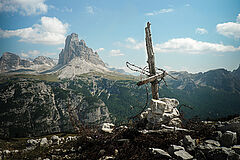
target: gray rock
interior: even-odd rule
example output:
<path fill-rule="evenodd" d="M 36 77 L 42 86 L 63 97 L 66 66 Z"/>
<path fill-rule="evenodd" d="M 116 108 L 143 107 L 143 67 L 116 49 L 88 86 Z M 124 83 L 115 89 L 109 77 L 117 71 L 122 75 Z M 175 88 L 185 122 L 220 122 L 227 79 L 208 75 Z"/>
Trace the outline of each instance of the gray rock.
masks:
<path fill-rule="evenodd" d="M 99 159 L 100 160 L 112 160 L 116 158 L 113 156 L 104 156 Z"/>
<path fill-rule="evenodd" d="M 102 156 L 107 152 L 103 149 L 101 149 L 98 154 L 101 156 Z"/>
<path fill-rule="evenodd" d="M 180 151 L 176 151 L 175 150 L 174 155 L 177 159 L 184 160 L 189 160 L 193 159 L 193 156 L 184 150 L 178 150 Z"/>
<path fill-rule="evenodd" d="M 184 146 L 183 139 L 182 139 L 177 143 L 181 146 Z"/>
<path fill-rule="evenodd" d="M 195 152 L 195 156 L 194 157 L 198 160 L 207 160 L 207 159 L 204 153 L 200 150 L 196 150 Z"/>
<path fill-rule="evenodd" d="M 221 149 L 221 148 L 211 144 L 205 143 L 199 145 L 198 144 L 197 149 L 202 151 L 205 155 L 209 153 L 209 152 L 214 150 Z"/>
<path fill-rule="evenodd" d="M 3 72 L 7 72 L 13 69 L 16 69 L 20 64 L 20 57 L 17 55 L 9 52 L 5 52 L 0 59 L 0 73 Z"/>
<path fill-rule="evenodd" d="M 184 150 L 185 150 L 184 147 L 175 145 L 170 145 L 170 147 L 168 149 L 168 153 L 171 155 L 173 155 L 175 151 Z"/>
<path fill-rule="evenodd" d="M 161 149 L 157 148 L 149 148 L 152 152 L 153 154 L 160 158 L 172 158 L 168 153 Z"/>
<path fill-rule="evenodd" d="M 59 145 L 60 139 L 58 136 L 54 135 L 51 137 L 51 139 L 53 144 L 58 145 Z"/>
<path fill-rule="evenodd" d="M 27 139 L 27 146 L 31 147 L 32 146 L 36 146 L 38 143 L 38 141 L 33 139 L 29 139 L 28 141 Z"/>
<path fill-rule="evenodd" d="M 196 148 L 196 144 L 195 140 L 192 139 L 190 135 L 185 135 L 183 139 L 183 143 L 186 150 L 188 151 L 192 151 Z"/>
<path fill-rule="evenodd" d="M 9 150 L 3 150 L 3 154 L 5 154 L 6 155 L 11 153 L 11 151 Z"/>
<path fill-rule="evenodd" d="M 208 144 L 210 144 L 214 146 L 220 147 L 220 143 L 218 141 L 212 140 L 205 140 L 204 142 Z"/>
<path fill-rule="evenodd" d="M 77 137 L 75 136 L 69 136 L 66 138 L 66 142 L 72 141 L 76 141 L 77 139 Z"/>
<path fill-rule="evenodd" d="M 235 145 L 232 147 L 232 151 L 233 150 L 238 154 L 240 154 L 240 145 Z"/>
<path fill-rule="evenodd" d="M 46 137 L 45 137 L 41 139 L 40 144 L 41 147 L 47 147 L 48 145 L 48 141 Z"/>
<path fill-rule="evenodd" d="M 221 145 L 227 147 L 233 146 L 233 145 L 237 144 L 237 136 L 236 132 L 226 131 L 222 136 L 220 140 Z"/>
<path fill-rule="evenodd" d="M 48 57 L 43 56 L 39 56 L 33 60 L 34 65 L 35 64 L 42 65 L 44 64 L 45 65 L 53 66 L 52 67 L 56 65 L 57 64 L 53 61 L 54 60 Z"/>
<path fill-rule="evenodd" d="M 215 140 L 219 141 L 220 140 L 222 136 L 222 132 L 220 131 L 214 131 L 213 134 L 212 138 Z"/>
<path fill-rule="evenodd" d="M 219 160 L 239 160 L 240 156 L 239 158 L 239 155 L 234 152 L 231 148 L 222 147 L 219 149 L 213 150 L 208 153 L 207 156 L 208 159 Z"/>

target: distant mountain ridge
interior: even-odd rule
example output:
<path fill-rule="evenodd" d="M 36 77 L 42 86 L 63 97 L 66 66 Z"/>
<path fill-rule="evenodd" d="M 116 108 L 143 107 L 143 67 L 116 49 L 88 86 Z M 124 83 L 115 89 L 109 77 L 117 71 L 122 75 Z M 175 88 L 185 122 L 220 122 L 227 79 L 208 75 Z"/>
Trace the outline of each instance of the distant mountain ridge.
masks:
<path fill-rule="evenodd" d="M 202 87 L 206 87 L 207 86 L 213 89 L 218 90 L 222 90 L 227 92 L 231 92 L 235 93 L 240 94 L 240 75 L 239 77 L 240 69 L 240 65 L 236 70 L 232 71 L 228 71 L 225 69 L 220 69 L 212 70 L 202 73 L 193 74 L 186 72 L 172 72 L 171 74 L 177 78 L 179 79 L 175 80 L 169 78 L 168 81 L 170 84 L 170 86 L 176 89 L 185 90 L 190 90 L 194 88 Z"/>
<path fill-rule="evenodd" d="M 29 73 L 36 73 L 44 71 L 49 69 L 56 65 L 56 64 L 51 58 L 43 56 L 39 56 L 34 59 L 33 61 L 29 59 L 22 59 L 17 55 L 13 53 L 7 52 L 5 52 L 0 59 L 0 73 L 11 72 L 16 72 L 18 71 L 23 72 L 24 70 L 28 71 L 32 71 Z"/>

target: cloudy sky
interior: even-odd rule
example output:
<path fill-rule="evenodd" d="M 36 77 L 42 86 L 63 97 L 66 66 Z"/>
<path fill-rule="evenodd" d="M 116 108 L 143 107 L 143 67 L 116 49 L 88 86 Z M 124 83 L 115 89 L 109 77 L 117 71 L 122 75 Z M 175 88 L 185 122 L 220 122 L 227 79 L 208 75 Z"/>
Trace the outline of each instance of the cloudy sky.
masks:
<path fill-rule="evenodd" d="M 73 32 L 78 34 L 80 39 L 84 39 L 88 46 L 98 52 L 103 61 L 113 67 L 126 69 L 125 62 L 128 61 L 141 66 L 146 66 L 145 36 L 144 29 L 147 22 L 151 22 L 152 37 L 156 59 L 156 66 L 169 70 L 196 72 L 205 71 L 218 68 L 225 68 L 228 70 L 236 69 L 240 63 L 240 0 L 234 0 L 151 0 L 147 1 L 143 0 L 50 0 L 0 0 L 0 55 L 5 52 L 10 52 L 15 53 L 24 58 L 32 58 L 41 55 L 57 58 L 61 50 L 64 46 L 65 37 Z"/>

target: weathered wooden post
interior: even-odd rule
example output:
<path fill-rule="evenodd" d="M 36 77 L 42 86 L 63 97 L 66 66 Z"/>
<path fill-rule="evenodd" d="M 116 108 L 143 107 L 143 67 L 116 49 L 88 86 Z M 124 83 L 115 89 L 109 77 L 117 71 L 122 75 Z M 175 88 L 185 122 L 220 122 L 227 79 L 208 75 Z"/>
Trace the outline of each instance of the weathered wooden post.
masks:
<path fill-rule="evenodd" d="M 126 62 L 127 67 L 134 71 L 136 71 L 144 74 L 148 76 L 147 78 L 138 82 L 137 85 L 140 86 L 149 83 L 151 83 L 152 96 L 153 97 L 150 103 L 150 107 L 144 112 L 141 113 L 141 118 L 145 118 L 148 120 L 148 124 L 149 128 L 156 128 L 161 127 L 162 124 L 173 126 L 181 126 L 180 114 L 176 107 L 179 105 L 179 101 L 173 98 L 159 98 L 158 89 L 158 79 L 162 80 L 166 83 L 164 79 L 167 75 L 175 79 L 175 78 L 162 69 L 157 69 L 157 71 L 156 72 L 155 63 L 155 59 L 152 44 L 151 34 L 150 27 L 151 24 L 148 22 L 146 27 L 145 28 L 146 37 L 145 38 L 146 42 L 146 46 L 148 58 L 147 62 L 148 64 L 148 69 L 142 68 L 128 62 Z M 161 71 L 162 73 L 158 72 Z"/>
<path fill-rule="evenodd" d="M 155 59 L 152 45 L 152 41 L 150 27 L 151 24 L 148 21 L 147 26 L 145 29 L 146 38 L 145 36 L 146 43 L 146 47 L 148 56 L 147 64 L 148 63 L 149 68 L 150 76 L 152 76 L 156 75 L 155 64 Z M 158 81 L 156 78 L 155 80 L 151 82 L 152 97 L 157 100 L 159 99 L 158 90 Z"/>

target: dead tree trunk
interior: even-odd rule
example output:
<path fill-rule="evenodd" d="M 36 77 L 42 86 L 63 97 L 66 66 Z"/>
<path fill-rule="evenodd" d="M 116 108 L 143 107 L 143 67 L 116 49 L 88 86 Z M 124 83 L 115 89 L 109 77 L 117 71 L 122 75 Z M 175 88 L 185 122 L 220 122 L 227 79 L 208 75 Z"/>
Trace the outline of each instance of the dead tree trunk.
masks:
<path fill-rule="evenodd" d="M 150 23 L 148 21 L 147 26 L 145 29 L 146 37 L 145 36 L 146 43 L 146 47 L 148 56 L 148 60 L 147 60 L 149 68 L 150 74 L 150 76 L 152 76 L 156 75 L 155 64 L 154 52 L 153 51 L 151 35 L 150 27 Z M 158 81 L 156 78 L 155 80 L 151 82 L 152 95 L 153 99 L 159 99 L 158 90 Z"/>

